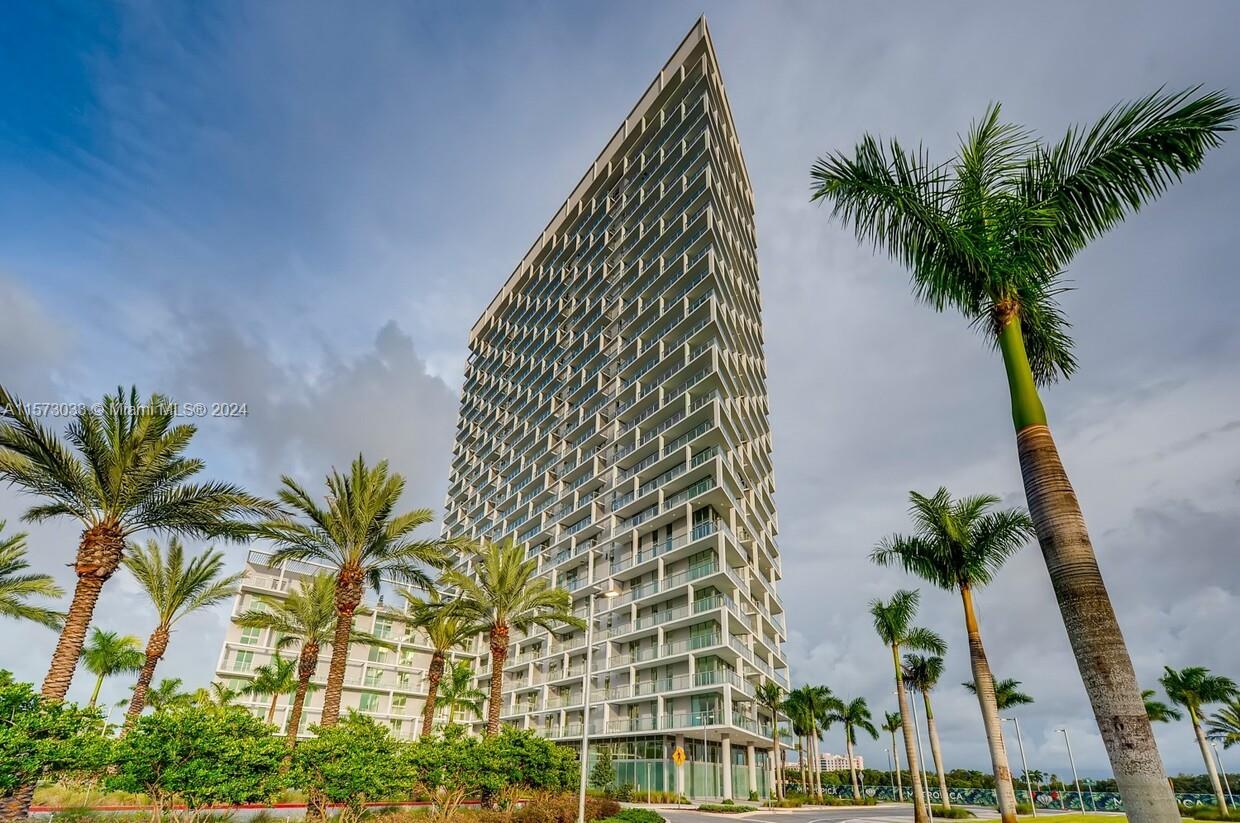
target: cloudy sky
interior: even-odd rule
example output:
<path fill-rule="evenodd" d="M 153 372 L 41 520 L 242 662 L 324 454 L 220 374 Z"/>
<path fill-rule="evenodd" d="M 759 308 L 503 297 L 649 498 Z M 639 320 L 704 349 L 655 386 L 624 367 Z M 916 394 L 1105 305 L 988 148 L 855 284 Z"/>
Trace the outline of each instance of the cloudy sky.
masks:
<path fill-rule="evenodd" d="M 29 401 L 93 400 L 120 383 L 170 393 L 179 401 L 247 403 L 247 418 L 204 420 L 194 446 L 213 474 L 270 494 L 281 471 L 312 481 L 358 452 L 387 457 L 410 478 L 407 504 L 441 506 L 468 328 L 698 15 L 708 14 L 756 195 L 792 675 L 890 709 L 889 659 L 870 627 L 864 604 L 914 581 L 865 560 L 878 537 L 904 527 L 907 490 L 989 491 L 1023 504 L 1000 362 L 956 316 L 936 315 L 910 299 L 905 274 L 808 203 L 808 168 L 819 153 L 852 146 L 865 130 L 922 142 L 942 156 L 990 100 L 1003 101 L 1005 116 L 1050 136 L 1159 86 L 1240 89 L 1240 6 L 1231 3 L 1165 4 L 674 3 L 364 4 L 261 3 L 68 5 L 32 2 L 9 6 L 0 25 L 0 382 Z M 1240 417 L 1240 284 L 1232 251 L 1240 208 L 1240 138 L 1211 154 L 1204 170 L 1080 255 L 1069 274 L 1077 288 L 1063 301 L 1074 323 L 1081 373 L 1044 395 L 1143 683 L 1152 686 L 1162 666 L 1202 665 L 1240 677 Z M 1104 756 L 1036 547 L 1029 547 L 978 600 L 993 669 L 1021 681 L 1038 703 L 1021 711 L 1032 768 L 1069 773 L 1057 726 L 1067 726 L 1084 773 L 1106 772 Z M 937 706 L 948 767 L 987 767 L 976 703 L 957 684 L 969 676 L 958 602 L 925 588 L 923 618 L 953 645 Z M 222 611 L 185 621 L 160 672 L 198 686 L 210 679 L 222 635 Z M 39 680 L 54 642 L 47 630 L 0 625 L 0 665 Z M 109 584 L 96 615 L 100 626 L 146 636 L 153 616 L 123 572 Z M 33 563 L 66 583 L 77 530 L 67 523 L 29 526 Z M 1202 765 L 1186 724 L 1157 729 L 1169 770 L 1199 772 Z M 29 500 L 0 490 L 0 513 L 13 529 Z M 866 742 L 861 753 L 881 768 L 883 745 Z M 111 701 L 127 693 L 119 679 L 104 690 Z M 71 694 L 86 697 L 89 677 L 80 675 Z"/>

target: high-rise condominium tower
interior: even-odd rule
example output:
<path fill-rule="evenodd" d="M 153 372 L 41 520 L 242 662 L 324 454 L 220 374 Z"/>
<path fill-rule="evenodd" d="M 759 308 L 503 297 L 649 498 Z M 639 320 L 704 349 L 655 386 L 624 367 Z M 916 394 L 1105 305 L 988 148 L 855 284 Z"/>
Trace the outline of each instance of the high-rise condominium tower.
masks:
<path fill-rule="evenodd" d="M 767 795 L 772 781 L 772 719 L 755 701 L 755 687 L 767 679 L 789 684 L 782 646 L 786 631 L 776 584 L 780 580 L 752 194 L 708 29 L 698 21 L 471 330 L 444 528 L 447 535 L 518 542 L 552 583 L 573 593 L 577 614 L 596 613 L 589 720 L 590 751 L 611 750 L 620 782 L 701 797 Z M 582 631 L 539 632 L 513 640 L 504 671 L 502 720 L 566 743 L 581 742 L 587 639 Z M 622 592 L 617 598 L 595 596 L 603 581 Z M 688 756 L 682 769 L 669 758 L 678 745 Z M 490 664 L 482 645 L 478 674 L 485 680 Z"/>

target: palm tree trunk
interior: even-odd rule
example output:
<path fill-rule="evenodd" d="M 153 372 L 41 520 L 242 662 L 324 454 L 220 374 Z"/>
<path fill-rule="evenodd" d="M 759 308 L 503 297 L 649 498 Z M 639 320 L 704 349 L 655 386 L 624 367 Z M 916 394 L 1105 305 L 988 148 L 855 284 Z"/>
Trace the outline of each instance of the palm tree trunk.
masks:
<path fill-rule="evenodd" d="M 1021 471 L 1028 505 L 1072 649 L 1107 752 L 1125 809 L 1132 823 L 1178 823 L 1179 813 L 1142 700 L 1129 653 L 1098 566 L 1080 506 L 1057 451 L 1033 379 L 1023 341 L 1019 314 L 1008 309 L 999 319 L 999 345 L 1007 372 Z"/>
<path fill-rule="evenodd" d="M 305 700 L 311 680 L 317 667 L 319 648 L 318 643 L 304 643 L 299 655 L 298 686 L 294 696 L 286 734 L 286 744 L 290 751 L 295 747 Z"/>
<path fill-rule="evenodd" d="M 266 721 L 269 725 L 274 723 L 274 717 L 280 693 L 276 691 L 272 696 L 267 715 Z"/>
<path fill-rule="evenodd" d="M 996 785 L 996 793 L 1000 815 L 1003 823 L 1016 823 L 1016 803 L 994 690 L 993 678 L 988 664 L 972 599 L 971 588 L 962 585 L 961 590 L 970 655 L 971 667 L 984 726 Z"/>
<path fill-rule="evenodd" d="M 911 719 L 911 713 L 903 680 L 898 643 L 892 646 L 892 653 L 899 707 L 902 720 L 902 727 L 905 746 L 906 759 L 910 766 L 910 784 L 913 797 L 915 823 L 930 823 L 929 811 L 926 806 L 919 773 L 916 767 L 917 760 L 916 741 Z"/>
<path fill-rule="evenodd" d="M 146 698 L 157 664 L 166 650 L 169 642 L 169 630 L 167 626 L 161 625 L 152 632 L 147 644 L 144 663 L 135 686 L 122 730 L 122 736 L 128 732 L 141 714 L 146 705 Z"/>
<path fill-rule="evenodd" d="M 894 731 L 891 731 L 892 745 L 891 749 L 895 766 L 895 780 L 899 802 L 903 800 L 902 775 L 899 757 L 899 752 L 896 743 L 896 736 Z"/>
<path fill-rule="evenodd" d="M 444 653 L 438 649 L 433 652 L 428 672 L 428 695 L 423 709 L 421 734 L 422 738 L 432 733 L 434 712 L 436 707 L 437 691 L 444 669 Z"/>
<path fill-rule="evenodd" d="M 88 704 L 89 709 L 95 707 L 104 679 L 104 674 L 99 674 L 96 679 Z"/>
<path fill-rule="evenodd" d="M 61 701 L 67 693 L 77 666 L 97 601 L 103 585 L 119 568 L 124 548 L 123 532 L 113 524 L 95 525 L 83 532 L 75 561 L 75 571 L 78 577 L 70 606 L 41 689 L 42 697 Z"/>
<path fill-rule="evenodd" d="M 1226 819 L 1228 814 L 1228 807 L 1226 798 L 1214 760 L 1211 756 L 1209 745 L 1203 731 L 1196 712 L 1190 706 L 1189 713 L 1195 736 L 1201 752 L 1216 800 L 1218 808 L 1221 814 L 1221 819 Z"/>
<path fill-rule="evenodd" d="M 781 770 L 780 747 L 778 733 L 778 727 L 776 717 L 776 712 L 772 710 L 772 744 L 771 755 L 774 759 L 773 763 L 774 775 L 774 780 L 773 795 L 777 800 L 783 798 L 783 788 L 781 778 Z"/>
<path fill-rule="evenodd" d="M 804 776 L 805 774 L 806 763 L 804 755 L 804 745 L 803 747 L 804 736 L 798 734 L 796 746 L 798 757 L 798 780 L 801 794 L 808 796 L 810 793 L 807 789 Z"/>
<path fill-rule="evenodd" d="M 932 756 L 936 769 L 941 796 L 941 804 L 944 809 L 950 809 L 951 805 L 945 775 L 936 723 L 932 709 L 928 691 L 923 691 L 923 700 L 927 722 L 929 740 L 932 751 Z"/>
<path fill-rule="evenodd" d="M 491 668 L 489 690 L 487 727 L 486 734 L 490 736 L 498 733 L 499 729 L 502 704 L 502 683 L 503 671 L 506 659 L 509 639 L 509 627 L 503 623 L 496 623 L 490 630 L 490 642 Z M 585 718 L 582 722 L 587 723 L 589 719 Z"/>
<path fill-rule="evenodd" d="M 846 755 L 848 759 L 853 798 L 856 802 L 861 800 L 861 795 L 853 755 L 852 731 L 850 727 L 846 727 Z"/>
<path fill-rule="evenodd" d="M 332 644 L 332 653 L 324 696 L 324 703 L 320 724 L 323 728 L 333 726 L 338 722 L 354 613 L 362 600 L 362 579 L 360 573 L 352 569 L 341 569 L 335 587 L 335 604 L 337 617 Z"/>
<path fill-rule="evenodd" d="M 815 794 L 821 797 L 823 793 L 822 782 L 820 742 L 820 731 L 815 725 L 814 734 L 811 743 L 813 750 L 812 763 L 814 776 Z"/>

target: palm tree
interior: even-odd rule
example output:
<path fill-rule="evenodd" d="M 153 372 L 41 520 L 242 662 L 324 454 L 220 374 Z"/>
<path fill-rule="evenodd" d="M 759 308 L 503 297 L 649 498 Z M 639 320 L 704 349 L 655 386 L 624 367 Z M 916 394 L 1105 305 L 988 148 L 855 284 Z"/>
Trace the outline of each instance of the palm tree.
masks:
<path fill-rule="evenodd" d="M 307 695 L 312 688 L 311 680 L 315 675 L 322 647 L 332 643 L 337 625 L 337 613 L 335 607 L 335 580 L 328 574 L 319 574 L 304 580 L 284 597 L 255 595 L 256 606 L 235 617 L 234 622 L 241 627 L 268 630 L 276 639 L 274 644 L 277 651 L 298 646 L 297 688 L 292 701 L 285 738 L 290 749 L 295 746 Z M 391 649 L 392 645 L 372 634 L 353 629 L 350 634 L 350 642 Z"/>
<path fill-rule="evenodd" d="M 842 705 L 827 686 L 805 684 L 791 691 L 785 704 L 786 710 L 791 717 L 794 713 L 799 721 L 798 726 L 806 740 L 806 748 L 813 779 L 813 795 L 822 795 L 821 772 L 821 762 L 818 743 L 823 733 L 829 724 L 829 715 Z"/>
<path fill-rule="evenodd" d="M 805 754 L 806 750 L 806 742 L 810 732 L 811 722 L 795 689 L 787 695 L 781 710 L 788 716 L 790 723 L 790 730 L 796 741 L 795 745 L 798 757 L 798 778 L 801 793 L 808 795 L 813 793 L 807 783 L 806 773 L 807 763 Z"/>
<path fill-rule="evenodd" d="M 1228 812 L 1226 799 L 1214 761 L 1210 754 L 1209 746 L 1201 724 L 1203 707 L 1209 704 L 1235 700 L 1240 694 L 1240 690 L 1230 678 L 1210 674 L 1208 669 L 1201 667 L 1188 667 L 1177 671 L 1165 666 L 1164 674 L 1159 681 L 1170 700 L 1186 710 L 1210 778 L 1222 819 L 1226 819 Z"/>
<path fill-rule="evenodd" d="M 156 541 L 150 539 L 144 548 L 132 546 L 123 563 L 140 586 L 147 594 L 156 611 L 157 623 L 148 640 L 144 660 L 127 714 L 124 730 L 131 728 L 146 704 L 145 698 L 157 665 L 168 647 L 173 626 L 187 614 L 216 604 L 234 595 L 242 573 L 221 577 L 224 567 L 223 555 L 211 548 L 185 561 L 184 548 L 179 539 L 172 537 L 165 555 Z"/>
<path fill-rule="evenodd" d="M 775 798 L 783 798 L 783 790 L 779 757 L 778 723 L 785 696 L 785 690 L 777 683 L 771 680 L 766 680 L 756 688 L 755 696 L 759 706 L 767 710 L 772 717 L 772 746 L 771 753 L 774 758 L 774 782 Z"/>
<path fill-rule="evenodd" d="M 569 592 L 552 586 L 538 575 L 538 561 L 525 558 L 525 550 L 511 540 L 500 543 L 485 542 L 464 547 L 472 568 L 472 573 L 458 567 L 447 571 L 440 578 L 440 585 L 458 590 L 457 606 L 464 618 L 477 625 L 488 634 L 491 666 L 487 715 L 487 736 L 498 733 L 501 711 L 502 676 L 512 629 L 528 634 L 536 626 L 551 631 L 563 625 L 584 629 L 586 623 L 571 613 L 572 599 Z"/>
<path fill-rule="evenodd" d="M 85 668 L 97 677 L 88 703 L 89 707 L 95 707 L 104 679 L 109 676 L 125 673 L 134 673 L 140 671 L 145 660 L 138 637 L 106 631 L 93 627 L 89 640 L 83 649 L 81 660 Z"/>
<path fill-rule="evenodd" d="M 209 688 L 204 690 L 206 697 L 206 701 L 213 705 L 220 706 L 227 706 L 232 705 L 235 700 L 241 694 L 240 690 L 232 688 L 225 683 L 220 681 L 215 681 L 210 684 Z"/>
<path fill-rule="evenodd" d="M 412 532 L 433 520 L 430 509 L 415 509 L 399 515 L 394 511 L 406 485 L 403 476 L 389 472 L 387 460 L 369 468 L 360 454 L 352 463 L 348 475 L 332 470 L 325 480 L 328 491 L 325 508 L 316 503 L 305 489 L 290 477 L 284 475 L 278 499 L 302 518 L 298 519 L 285 515 L 259 523 L 255 533 L 272 541 L 276 547 L 271 562 L 310 561 L 332 568 L 334 577 L 336 621 L 320 726 L 334 726 L 338 719 L 354 613 L 359 609 L 366 586 L 378 592 L 383 579 L 429 587 L 430 581 L 422 566 L 443 566 L 448 560 L 448 549 L 455 545 L 452 541 L 413 539 Z"/>
<path fill-rule="evenodd" d="M 453 650 L 463 646 L 480 633 L 481 628 L 467 620 L 460 608 L 453 608 L 453 603 L 444 601 L 440 593 L 434 589 L 424 598 L 406 589 L 402 589 L 401 593 L 409 604 L 411 624 L 423 630 L 432 649 L 432 655 L 428 671 L 427 698 L 423 708 L 421 736 L 427 736 L 432 732 L 438 687 L 444 673 L 446 656 Z"/>
<path fill-rule="evenodd" d="M 486 693 L 474 686 L 476 675 L 471 665 L 465 661 L 453 661 L 447 665 L 440 685 L 438 703 L 446 707 L 448 724 L 454 723 L 457 711 L 466 712 L 475 717 L 481 716 L 483 702 L 487 697 Z"/>
<path fill-rule="evenodd" d="M 28 602 L 32 597 L 59 598 L 65 594 L 50 575 L 25 573 L 29 566 L 25 559 L 27 534 L 19 532 L 7 536 L 0 534 L 0 616 L 32 621 L 53 629 L 61 629 L 65 615 L 54 610 Z M 6 521 L 0 520 L 0 533 L 4 531 Z"/>
<path fill-rule="evenodd" d="M 148 707 L 157 713 L 173 708 L 189 705 L 193 699 L 193 695 L 181 690 L 183 682 L 181 678 L 163 678 L 154 686 L 145 691 L 144 707 Z"/>
<path fill-rule="evenodd" d="M 1207 735 L 1209 738 L 1222 741 L 1225 748 L 1229 748 L 1233 745 L 1240 744 L 1240 698 L 1233 697 L 1221 708 L 1208 719 Z M 1178 712 L 1175 719 L 1179 719 Z"/>
<path fill-rule="evenodd" d="M 1011 678 L 993 681 L 996 705 L 1000 711 L 1019 705 L 1028 705 L 1034 703 L 1034 698 L 1020 690 L 1021 682 Z M 976 686 L 973 680 L 960 684 L 976 696 L 977 693 Z"/>
<path fill-rule="evenodd" d="M 1156 691 L 1152 689 L 1142 690 L 1142 696 L 1147 717 L 1153 722 L 1161 722 L 1166 723 L 1173 720 L 1178 721 L 1184 716 L 1172 706 L 1155 698 Z"/>
<path fill-rule="evenodd" d="M 828 715 L 829 721 L 842 723 L 845 729 L 846 749 L 852 786 L 853 799 L 859 801 L 861 797 L 854 760 L 853 750 L 856 743 L 856 729 L 867 732 L 874 739 L 878 739 L 878 733 L 872 721 L 871 714 L 864 698 L 857 698 L 847 702 L 839 701 Z"/>
<path fill-rule="evenodd" d="M 896 743 L 896 732 L 902 729 L 902 720 L 899 712 L 885 712 L 882 729 L 891 735 L 892 745 L 891 749 L 894 760 L 895 770 L 895 781 L 899 800 L 903 801 L 902 776 L 898 749 Z"/>
<path fill-rule="evenodd" d="M 913 728 L 900 658 L 901 649 L 906 648 L 941 655 L 946 653 L 946 645 L 940 636 L 928 629 L 911 626 L 919 605 L 919 593 L 915 590 L 898 590 L 888 602 L 873 600 L 869 605 L 876 632 L 891 651 L 905 747 L 906 761 L 910 767 L 911 790 L 913 795 L 915 823 L 929 823 L 929 811 L 926 807 L 919 774 L 916 765 L 918 761 L 916 735 Z"/>
<path fill-rule="evenodd" d="M 991 582 L 1006 560 L 1018 551 L 1033 534 L 1033 523 L 1024 512 L 1016 509 L 992 511 L 999 498 L 988 495 L 969 496 L 953 501 L 947 490 L 941 487 L 930 497 L 910 492 L 910 513 L 914 523 L 913 535 L 894 535 L 881 541 L 870 556 L 873 561 L 881 566 L 900 565 L 907 571 L 945 590 L 958 592 L 962 600 L 971 666 L 994 772 L 999 809 L 1004 823 L 1016 823 L 1016 804 L 992 676 L 981 637 L 973 600 L 973 591 Z"/>
<path fill-rule="evenodd" d="M 197 484 L 188 482 L 205 466 L 201 460 L 183 456 L 197 428 L 191 425 L 174 425 L 175 407 L 168 398 L 155 394 L 143 403 L 134 387 L 127 398 L 122 389 L 104 398 L 100 407 L 84 407 L 65 431 L 65 442 L 37 421 L 30 408 L 0 386 L 0 479 L 46 501 L 27 510 L 25 520 L 38 522 L 62 516 L 75 519 L 83 526 L 74 566 L 78 578 L 67 616 L 41 690 L 43 696 L 60 701 L 68 691 L 102 587 L 120 566 L 126 543 L 136 533 L 150 529 L 193 538 L 245 539 L 249 527 L 238 518 L 272 514 L 276 508 L 231 484 L 212 482 Z"/>
<path fill-rule="evenodd" d="M 272 724 L 280 695 L 295 694 L 298 688 L 297 660 L 285 659 L 277 653 L 270 661 L 254 670 L 254 678 L 240 690 L 241 694 L 260 697 L 271 696 L 265 722 Z"/>
<path fill-rule="evenodd" d="M 951 807 L 936 724 L 930 700 L 930 691 L 934 689 L 942 675 L 944 667 L 944 662 L 941 656 L 927 656 L 908 654 L 904 655 L 904 678 L 909 687 L 922 693 L 930 745 L 938 779 L 942 805 L 946 810 Z"/>
<path fill-rule="evenodd" d="M 944 165 L 931 160 L 924 150 L 906 151 L 897 140 L 886 145 L 867 134 L 851 157 L 839 152 L 820 159 L 812 166 L 813 200 L 833 203 L 833 215 L 853 224 L 857 237 L 883 247 L 912 271 L 914 295 L 935 309 L 956 308 L 1000 350 L 1007 376 L 1020 463 L 1028 505 L 1069 637 L 1128 813 L 1136 823 L 1176 823 L 1178 812 L 1150 726 L 1144 718 L 1135 673 L 1095 557 L 1081 510 L 1051 434 L 1037 389 L 1077 369 L 1065 315 L 1057 300 L 1067 267 L 1077 252 L 1189 172 L 1198 170 L 1208 150 L 1218 146 L 1239 110 L 1225 94 L 1158 93 L 1114 108 L 1087 130 L 1073 128 L 1054 146 L 1042 144 L 1023 128 L 999 122 L 1000 106 L 992 105 L 965 137 L 957 158 Z"/>

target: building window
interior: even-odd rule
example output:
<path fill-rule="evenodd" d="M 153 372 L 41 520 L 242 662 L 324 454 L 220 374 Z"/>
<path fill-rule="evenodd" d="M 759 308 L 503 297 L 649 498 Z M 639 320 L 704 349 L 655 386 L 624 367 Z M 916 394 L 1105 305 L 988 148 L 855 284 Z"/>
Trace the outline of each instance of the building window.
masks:
<path fill-rule="evenodd" d="M 250 671 L 253 663 L 253 652 L 249 651 L 239 651 L 235 651 L 234 660 L 234 670 L 244 672 Z"/>
<path fill-rule="evenodd" d="M 381 639 L 390 639 L 392 635 L 392 624 L 391 619 L 381 618 L 375 620 L 374 634 Z"/>
<path fill-rule="evenodd" d="M 400 665 L 405 666 L 412 666 L 414 663 L 414 650 L 403 649 L 400 654 Z"/>
<path fill-rule="evenodd" d="M 261 629 L 256 627 L 244 627 L 241 631 L 239 642 L 245 645 L 258 645 L 260 641 Z"/>
<path fill-rule="evenodd" d="M 363 682 L 365 686 L 374 687 L 380 685 L 381 680 L 383 673 L 381 670 L 368 670 L 364 673 Z"/>
<path fill-rule="evenodd" d="M 407 705 L 407 697 L 403 695 L 394 695 L 392 698 L 392 707 L 391 711 L 393 714 L 400 713 L 404 713 Z"/>
<path fill-rule="evenodd" d="M 386 662 L 387 654 L 385 650 L 376 646 L 371 646 L 369 651 L 368 658 L 369 662 L 376 663 L 381 663 Z"/>
<path fill-rule="evenodd" d="M 366 693 L 360 696 L 359 709 L 364 712 L 374 712 L 378 711 L 379 705 L 379 695 Z"/>

